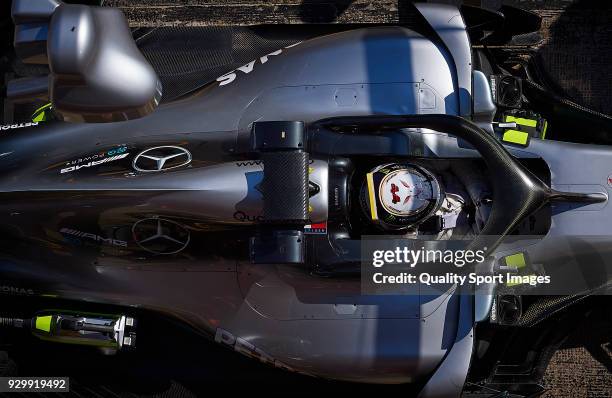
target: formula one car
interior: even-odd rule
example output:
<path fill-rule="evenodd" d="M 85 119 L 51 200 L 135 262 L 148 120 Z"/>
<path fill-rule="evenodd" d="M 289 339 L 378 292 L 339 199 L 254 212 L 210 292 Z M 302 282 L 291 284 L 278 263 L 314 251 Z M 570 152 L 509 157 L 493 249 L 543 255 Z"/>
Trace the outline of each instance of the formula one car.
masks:
<path fill-rule="evenodd" d="M 291 44 L 261 56 L 176 99 L 160 104 L 164 90 L 154 69 L 139 51 L 119 9 L 42 1 L 14 0 L 12 13 L 15 24 L 15 50 L 24 62 L 49 64 L 49 75 L 10 81 L 6 96 L 13 101 L 45 99 L 50 103 L 30 122 L 3 126 L 0 141 L 0 278 L 6 298 L 0 312 L 2 326 L 26 329 L 43 340 L 99 346 L 108 352 L 135 348 L 147 329 L 138 325 L 138 313 L 149 310 L 181 322 L 221 345 L 274 366 L 311 376 L 352 382 L 411 385 L 423 397 L 532 395 L 541 392 L 541 378 L 550 356 L 584 314 L 594 295 L 609 292 L 612 208 L 607 205 L 612 184 L 612 149 L 605 145 L 611 119 L 557 96 L 532 77 L 528 66 L 509 68 L 486 45 L 505 40 L 512 31 L 494 28 L 505 15 L 424 3 L 415 4 L 415 26 L 377 26 L 344 30 Z M 393 290 L 380 295 L 364 286 L 363 270 L 372 266 L 366 248 L 387 242 L 442 242 L 459 238 L 471 248 L 484 248 L 482 259 L 463 271 L 491 277 L 503 273 L 556 281 L 555 286 L 530 292 L 530 281 L 520 289 L 495 278 L 471 288 L 448 280 L 441 291 L 428 290 L 424 281 L 411 294 Z M 567 133 L 575 126 L 589 126 L 580 137 Z"/>

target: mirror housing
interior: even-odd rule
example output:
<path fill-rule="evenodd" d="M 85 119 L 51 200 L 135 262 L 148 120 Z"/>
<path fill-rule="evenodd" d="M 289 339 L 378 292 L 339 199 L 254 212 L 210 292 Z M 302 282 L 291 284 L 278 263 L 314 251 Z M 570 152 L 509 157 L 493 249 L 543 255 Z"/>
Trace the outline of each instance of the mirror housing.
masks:
<path fill-rule="evenodd" d="M 68 122 L 114 122 L 139 118 L 152 112 L 160 102 L 162 94 L 161 83 L 153 68 L 138 49 L 133 39 L 123 13 L 119 9 L 52 2 L 54 6 L 47 7 L 49 14 L 46 21 L 42 12 L 28 12 L 28 5 L 37 3 L 30 0 L 15 0 L 13 7 L 13 17 L 16 23 L 15 44 L 20 53 L 29 55 L 23 62 L 46 59 L 50 70 L 47 94 L 58 117 Z M 44 38 L 38 35 L 35 43 L 22 34 L 27 30 L 22 27 L 35 22 L 47 26 Z M 8 96 L 23 101 L 25 94 L 16 88 L 26 86 L 22 84 L 14 87 Z M 46 40 L 46 46 L 40 47 L 40 39 Z M 40 98 L 41 93 L 36 93 L 36 98 Z M 36 21 L 29 19 L 35 17 Z"/>

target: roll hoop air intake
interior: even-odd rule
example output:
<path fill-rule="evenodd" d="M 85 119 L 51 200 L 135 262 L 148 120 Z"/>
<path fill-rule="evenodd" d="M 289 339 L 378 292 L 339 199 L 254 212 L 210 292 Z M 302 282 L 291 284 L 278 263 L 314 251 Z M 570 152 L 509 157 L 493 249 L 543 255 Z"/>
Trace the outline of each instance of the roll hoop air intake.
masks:
<path fill-rule="evenodd" d="M 250 258 L 253 263 L 287 263 L 300 264 L 305 262 L 305 241 L 302 227 L 309 219 L 308 166 L 309 157 L 305 149 L 305 130 L 304 123 L 300 121 L 264 121 L 253 123 L 251 134 L 251 150 L 260 154 L 264 167 L 263 180 L 260 189 L 262 189 L 264 218 L 258 234 L 250 240 Z"/>

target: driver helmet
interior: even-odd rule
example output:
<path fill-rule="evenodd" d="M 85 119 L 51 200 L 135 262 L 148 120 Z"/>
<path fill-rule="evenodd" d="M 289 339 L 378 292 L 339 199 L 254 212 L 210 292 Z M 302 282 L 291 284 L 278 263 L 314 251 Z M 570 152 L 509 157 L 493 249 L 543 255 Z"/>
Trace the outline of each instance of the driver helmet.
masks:
<path fill-rule="evenodd" d="M 361 187 L 360 200 L 362 209 L 366 217 L 374 224 L 385 230 L 399 230 L 417 226 L 435 214 L 442 204 L 444 195 L 442 186 L 434 174 L 422 167 L 408 163 L 391 163 L 378 166 L 367 173 Z"/>

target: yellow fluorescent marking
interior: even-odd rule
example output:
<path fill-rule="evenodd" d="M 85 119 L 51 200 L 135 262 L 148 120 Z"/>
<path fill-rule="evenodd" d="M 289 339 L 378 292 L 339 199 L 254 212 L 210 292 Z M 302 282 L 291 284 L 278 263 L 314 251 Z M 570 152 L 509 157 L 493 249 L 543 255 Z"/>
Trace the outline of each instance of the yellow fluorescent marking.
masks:
<path fill-rule="evenodd" d="M 537 120 L 522 118 L 511 116 L 506 116 L 506 122 L 514 122 L 520 125 L 531 127 L 536 127 L 537 125 Z"/>
<path fill-rule="evenodd" d="M 42 111 L 32 118 L 32 121 L 35 122 L 42 122 L 46 120 L 44 111 Z"/>
<path fill-rule="evenodd" d="M 542 139 L 545 139 L 546 134 L 548 125 L 546 120 L 545 119 L 544 124 L 542 135 Z"/>
<path fill-rule="evenodd" d="M 40 316 L 36 318 L 35 324 L 35 328 L 46 332 L 50 332 L 51 324 L 51 320 L 52 316 Z"/>
<path fill-rule="evenodd" d="M 47 103 L 39 108 L 33 113 L 32 117 L 32 121 L 35 122 L 39 122 L 46 121 L 46 110 L 50 108 L 52 105 L 52 103 Z"/>
<path fill-rule="evenodd" d="M 516 144 L 525 145 L 527 144 L 528 138 L 529 137 L 528 133 L 516 130 L 506 130 L 503 135 L 502 139 L 504 142 L 508 142 Z"/>
<path fill-rule="evenodd" d="M 377 220 L 378 218 L 375 200 L 375 192 L 374 188 L 373 175 L 372 173 L 369 173 L 365 176 L 367 177 L 368 193 L 368 194 L 370 205 L 371 216 L 372 220 Z"/>
<path fill-rule="evenodd" d="M 515 253 L 517 254 L 510 255 L 505 257 L 506 266 L 520 268 L 525 266 L 526 265 L 526 261 L 523 253 Z"/>
<path fill-rule="evenodd" d="M 314 172 L 314 168 L 313 167 L 309 167 L 309 171 L 308 169 L 309 174 L 312 174 Z"/>

